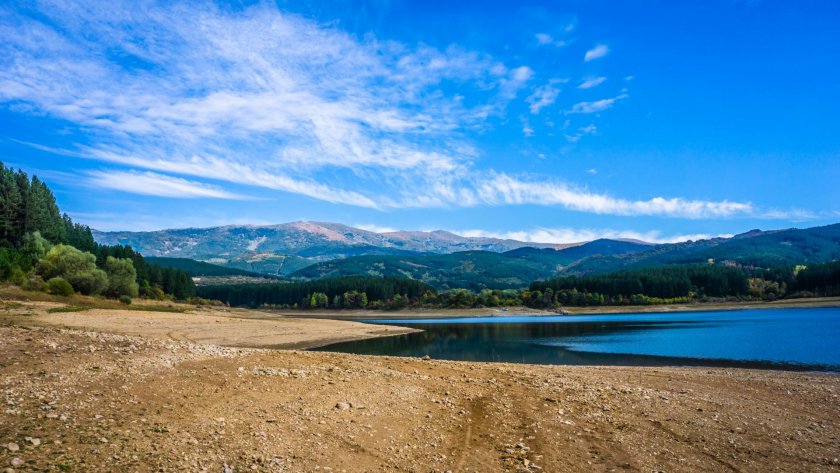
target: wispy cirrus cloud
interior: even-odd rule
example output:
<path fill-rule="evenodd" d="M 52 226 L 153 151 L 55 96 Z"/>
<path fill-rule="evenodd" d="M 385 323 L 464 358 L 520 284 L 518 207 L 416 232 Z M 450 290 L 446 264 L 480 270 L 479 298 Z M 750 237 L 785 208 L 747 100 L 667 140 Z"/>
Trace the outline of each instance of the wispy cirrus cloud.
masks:
<path fill-rule="evenodd" d="M 586 52 L 584 56 L 584 61 L 587 62 L 597 59 L 601 58 L 607 55 L 610 51 L 607 45 L 599 44 L 588 50 Z"/>
<path fill-rule="evenodd" d="M 558 85 L 565 83 L 567 79 L 554 79 L 537 88 L 526 100 L 529 104 L 529 111 L 533 114 L 539 114 L 540 110 L 555 103 L 561 91 Z"/>
<path fill-rule="evenodd" d="M 602 214 L 663 216 L 685 218 L 721 217 L 750 212 L 751 204 L 662 197 L 634 201 L 582 189 L 546 176 L 516 176 L 478 165 L 481 156 L 466 132 L 487 132 L 538 75 L 529 65 L 503 63 L 488 55 L 454 46 L 443 49 L 352 36 L 332 26 L 319 24 L 263 4 L 233 12 L 206 5 L 175 2 L 150 6 L 117 1 L 104 8 L 95 4 L 57 0 L 47 5 L 36 5 L 32 17 L 0 6 L 0 104 L 24 111 L 58 118 L 72 125 L 80 138 L 77 146 L 56 152 L 131 168 L 136 172 L 91 175 L 90 182 L 109 189 L 132 178 L 141 183 L 129 189 L 179 196 L 238 198 L 220 186 L 227 182 L 297 194 L 332 203 L 379 209 L 489 205 L 544 205 Z M 558 100 L 559 82 L 547 82 L 524 100 L 535 115 Z M 611 108 L 627 94 L 612 98 L 575 104 L 567 113 L 594 113 Z M 602 45 L 587 52 L 587 61 L 605 55 L 609 49 Z"/>
<path fill-rule="evenodd" d="M 605 77 L 592 77 L 584 80 L 576 87 L 579 89 L 588 89 L 596 87 L 606 81 L 608 79 Z"/>
<path fill-rule="evenodd" d="M 616 97 L 587 102 L 581 102 L 574 104 L 568 113 L 577 114 L 588 114 L 600 112 L 608 109 L 614 106 L 618 102 L 628 97 L 624 92 Z"/>
<path fill-rule="evenodd" d="M 549 45 L 557 47 L 563 47 L 568 44 L 566 40 L 559 39 L 555 39 L 552 35 L 545 33 L 537 33 L 535 36 L 538 44 L 542 46 Z"/>
<path fill-rule="evenodd" d="M 553 228 L 537 228 L 529 230 L 498 232 L 483 230 L 471 230 L 453 231 L 453 233 L 467 237 L 483 237 L 509 239 L 534 243 L 547 243 L 566 244 L 586 242 L 598 239 L 618 239 L 635 240 L 655 244 L 684 242 L 690 240 L 694 241 L 721 237 L 726 238 L 731 237 L 731 234 L 688 234 L 664 235 L 660 230 L 654 230 L 643 232 L 628 230 L 599 229 Z"/>
<path fill-rule="evenodd" d="M 94 187 L 108 189 L 137 194 L 153 196 L 179 198 L 206 198 L 240 200 L 249 200 L 249 197 L 229 192 L 215 186 L 152 172 L 128 171 L 89 171 L 83 178 L 86 184 Z"/>
<path fill-rule="evenodd" d="M 566 134 L 565 136 L 568 141 L 573 143 L 577 142 L 582 138 L 587 135 L 593 135 L 597 133 L 597 128 L 595 124 L 590 124 L 583 127 L 578 128 L 576 133 L 572 134 Z"/>
<path fill-rule="evenodd" d="M 600 214 L 623 215 L 651 215 L 692 218 L 728 217 L 741 214 L 748 214 L 754 211 L 752 204 L 740 202 L 691 200 L 676 198 L 655 197 L 647 200 L 630 200 L 597 193 L 559 182 L 530 181 L 502 174 L 498 174 L 475 184 L 474 200 L 485 204 L 528 204 L 560 206 L 573 210 Z"/>

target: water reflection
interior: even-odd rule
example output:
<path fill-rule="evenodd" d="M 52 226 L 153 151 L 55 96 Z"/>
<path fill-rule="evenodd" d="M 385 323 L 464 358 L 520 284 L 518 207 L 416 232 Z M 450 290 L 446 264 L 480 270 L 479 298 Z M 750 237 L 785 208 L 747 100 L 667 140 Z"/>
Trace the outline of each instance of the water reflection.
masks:
<path fill-rule="evenodd" d="M 603 316 L 523 317 L 420 320 L 377 320 L 368 322 L 416 327 L 424 332 L 331 345 L 320 350 L 367 354 L 406 356 L 430 356 L 434 358 L 467 361 L 491 361 L 545 364 L 620 365 L 654 366 L 673 365 L 696 366 L 721 366 L 839 371 L 840 364 L 840 309 L 782 309 L 774 310 L 723 312 L 699 312 L 676 314 L 628 314 Z"/>

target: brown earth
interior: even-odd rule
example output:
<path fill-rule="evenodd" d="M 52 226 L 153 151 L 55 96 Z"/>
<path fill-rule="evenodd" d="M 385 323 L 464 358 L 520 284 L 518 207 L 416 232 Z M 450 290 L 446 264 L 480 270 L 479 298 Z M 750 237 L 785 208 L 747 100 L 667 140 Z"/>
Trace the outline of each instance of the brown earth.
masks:
<path fill-rule="evenodd" d="M 578 367 L 451 362 L 419 359 L 225 347 L 188 341 L 195 332 L 185 331 L 183 317 L 195 317 L 195 323 L 257 331 L 247 318 L 216 323 L 223 315 L 84 312 L 46 314 L 43 308 L 8 304 L 0 331 L 0 465 L 19 471 L 320 471 L 492 472 L 671 471 L 840 471 L 840 378 L 834 375 L 731 369 Z M 53 323 L 67 324 L 70 316 L 82 317 L 80 324 L 127 333 L 140 327 L 155 327 L 143 336 L 54 328 Z M 305 333 L 326 333 L 303 325 L 322 326 L 326 321 L 296 319 Z M 281 331 L 285 320 L 261 320 Z M 212 330 L 196 332 L 202 342 Z"/>
<path fill-rule="evenodd" d="M 338 342 L 409 333 L 418 330 L 402 327 L 373 325 L 341 320 L 321 320 L 316 323 L 303 318 L 285 317 L 258 311 L 221 308 L 204 308 L 173 306 L 150 307 L 157 310 L 117 309 L 104 309 L 94 308 L 64 312 L 73 308 L 57 302 L 29 301 L 25 302 L 7 302 L 4 310 L 0 311 L 0 322 L 24 323 L 30 326 L 48 326 L 152 337 L 173 340 L 238 347 L 305 349 Z M 168 311 L 174 309 L 186 311 Z"/>

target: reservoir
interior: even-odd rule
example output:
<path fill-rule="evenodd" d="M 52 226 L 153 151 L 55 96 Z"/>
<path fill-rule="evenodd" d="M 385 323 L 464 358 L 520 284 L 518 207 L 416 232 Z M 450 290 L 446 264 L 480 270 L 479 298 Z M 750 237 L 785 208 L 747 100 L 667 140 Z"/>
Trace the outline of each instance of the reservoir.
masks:
<path fill-rule="evenodd" d="M 318 350 L 360 354 L 406 356 L 429 356 L 435 359 L 550 364 L 649 366 L 716 366 L 840 372 L 840 308 L 790 308 L 779 309 L 591 315 L 484 317 L 462 318 L 384 319 L 366 320 L 367 323 L 405 326 L 424 330 L 416 333 L 335 344 Z"/>

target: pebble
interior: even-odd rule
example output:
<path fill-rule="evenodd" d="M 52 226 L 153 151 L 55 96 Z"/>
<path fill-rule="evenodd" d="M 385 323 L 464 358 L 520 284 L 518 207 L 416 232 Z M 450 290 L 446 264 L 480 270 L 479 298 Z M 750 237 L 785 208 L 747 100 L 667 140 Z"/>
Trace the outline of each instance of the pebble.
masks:
<path fill-rule="evenodd" d="M 14 452 L 19 450 L 20 448 L 18 444 L 13 442 L 11 442 L 6 445 L 6 446 L 8 450 Z"/>
<path fill-rule="evenodd" d="M 18 467 L 23 465 L 25 463 L 24 462 L 21 458 L 17 457 L 13 457 L 10 462 L 13 467 Z"/>
<path fill-rule="evenodd" d="M 338 402 L 337 404 L 336 402 L 335 408 L 341 410 L 346 410 L 350 408 L 351 407 L 349 403 L 345 402 Z"/>

